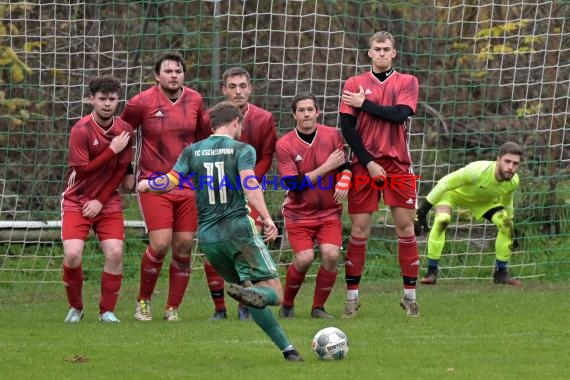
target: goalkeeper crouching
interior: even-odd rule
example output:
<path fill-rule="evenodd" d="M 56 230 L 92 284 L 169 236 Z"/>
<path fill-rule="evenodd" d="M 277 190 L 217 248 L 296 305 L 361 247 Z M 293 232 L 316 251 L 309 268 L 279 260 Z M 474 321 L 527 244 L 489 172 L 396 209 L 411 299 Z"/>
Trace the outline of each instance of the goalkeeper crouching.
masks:
<path fill-rule="evenodd" d="M 436 284 L 438 273 L 438 264 L 445 242 L 445 230 L 451 220 L 451 213 L 454 208 L 460 207 L 469 209 L 478 220 L 485 218 L 497 226 L 498 231 L 495 243 L 496 257 L 496 263 L 493 275 L 494 283 L 521 286 L 521 281 L 511 277 L 507 269 L 513 242 L 513 221 L 514 217 L 513 196 L 514 192 L 519 186 L 519 177 L 517 173 L 523 154 L 521 146 L 512 142 L 507 142 L 501 146 L 496 161 L 476 161 L 464 167 L 441 178 L 436 185 L 430 192 L 418 210 L 415 225 L 415 232 L 417 236 L 429 231 L 427 215 L 431 208 L 435 206 L 435 218 L 428 239 L 428 268 L 426 276 L 421 280 L 422 284 L 431 285 Z"/>

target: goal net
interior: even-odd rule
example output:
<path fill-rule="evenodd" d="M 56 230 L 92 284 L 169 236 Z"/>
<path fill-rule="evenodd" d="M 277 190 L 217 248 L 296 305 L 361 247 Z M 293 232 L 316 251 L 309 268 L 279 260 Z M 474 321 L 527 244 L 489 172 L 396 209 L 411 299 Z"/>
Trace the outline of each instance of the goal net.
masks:
<path fill-rule="evenodd" d="M 106 2 L 32 1 L 0 1 L 0 282 L 57 282 L 61 277 L 60 198 L 65 174 L 69 131 L 74 122 L 90 111 L 85 86 L 92 77 L 111 73 L 125 84 L 122 101 L 153 84 L 153 64 L 158 55 L 168 50 L 180 51 L 188 62 L 187 84 L 204 95 L 208 107 L 221 99 L 220 82 L 224 69 L 239 65 L 250 71 L 254 88 L 252 102 L 273 112 L 280 136 L 293 128 L 290 101 L 298 91 L 311 91 L 319 97 L 322 123 L 338 127 L 338 103 L 344 79 L 369 69 L 368 39 L 375 31 L 388 30 L 396 37 L 395 69 L 418 76 L 420 87 L 419 107 L 410 124 L 410 144 L 421 200 L 442 176 L 474 160 L 494 160 L 500 145 L 510 140 L 524 145 L 526 156 L 520 171 L 521 187 L 515 197 L 515 245 L 511 263 L 512 275 L 523 277 L 569 277 L 570 265 L 566 247 L 570 246 L 570 137 L 567 131 L 570 84 L 570 37 L 568 1 L 511 0 L 495 1 L 444 0 L 395 2 L 310 0 L 148 1 L 111 0 Z M 442 279 L 489 279 L 493 269 L 495 226 L 473 219 L 467 211 L 454 210 L 441 263 Z M 383 205 L 374 216 L 364 279 L 398 277 L 397 246 L 391 214 Z M 146 238 L 134 195 L 124 196 L 127 229 L 125 276 L 137 277 Z M 90 237 L 84 254 L 85 279 L 98 279 L 103 259 L 96 240 Z M 273 218 L 282 225 L 280 210 L 283 194 L 280 190 L 265 193 Z M 291 251 L 283 238 L 270 247 L 280 265 L 290 263 Z M 350 234 L 350 222 L 345 215 L 344 242 Z M 421 256 L 425 256 L 425 238 L 420 238 Z M 193 267 L 201 267 L 200 255 L 196 253 Z"/>

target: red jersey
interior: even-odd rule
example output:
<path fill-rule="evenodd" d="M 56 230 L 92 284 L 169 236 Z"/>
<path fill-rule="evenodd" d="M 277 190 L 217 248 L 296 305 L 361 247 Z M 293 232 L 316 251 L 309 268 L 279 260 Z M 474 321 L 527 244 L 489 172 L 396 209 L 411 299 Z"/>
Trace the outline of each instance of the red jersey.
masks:
<path fill-rule="evenodd" d="M 103 189 L 111 179 L 119 165 L 130 163 L 132 159 L 132 139 L 133 131 L 130 125 L 117 117 L 113 117 L 113 124 L 106 130 L 100 127 L 91 114 L 82 118 L 72 127 L 69 142 L 69 153 L 68 160 L 69 168 L 66 178 L 66 183 L 62 198 L 62 211 L 81 212 L 85 203 L 98 197 Z M 120 135 L 124 130 L 130 133 L 131 139 L 126 147 L 118 154 L 113 156 L 92 172 L 82 178 L 74 168 L 88 165 L 93 160 L 107 150 L 111 141 L 115 136 Z M 122 211 L 121 199 L 119 194 L 116 190 L 103 206 L 101 213 Z"/>
<path fill-rule="evenodd" d="M 338 149 L 343 148 L 344 142 L 339 131 L 335 128 L 317 124 L 316 134 L 311 144 L 304 141 L 298 136 L 296 129 L 287 133 L 277 141 L 276 148 L 279 177 L 303 175 L 312 171 L 323 164 L 331 153 Z M 335 189 L 337 171 L 333 170 L 322 176 L 315 184 L 300 191 L 294 191 L 288 190 L 282 208 L 282 212 L 286 223 L 299 223 L 312 224 L 327 220 L 338 220 L 342 212 L 342 204 L 337 203 L 333 197 Z M 308 179 L 305 184 L 309 184 Z"/>
<path fill-rule="evenodd" d="M 242 130 L 240 140 L 241 141 L 253 146 L 256 152 L 256 163 L 254 171 L 257 177 L 260 178 L 268 172 L 271 166 L 277 137 L 274 118 L 272 113 L 248 102 L 242 123 Z M 210 128 L 210 123 L 209 112 L 205 112 L 204 123 Z"/>
<path fill-rule="evenodd" d="M 140 151 L 138 159 L 138 180 L 147 178 L 153 173 L 168 173 L 174 166 L 178 157 L 185 147 L 210 135 L 203 126 L 203 98 L 199 93 L 187 87 L 183 87 L 183 92 L 174 103 L 160 90 L 159 86 L 153 86 L 130 99 L 120 117 L 138 130 L 139 136 Z"/>
<path fill-rule="evenodd" d="M 396 124 L 347 105 L 341 101 L 339 112 L 349 114 L 357 117 L 356 129 L 361 137 L 365 148 L 374 159 L 391 159 L 407 166 L 411 165 L 411 158 L 408 146 L 407 129 L 405 124 Z M 419 85 L 416 77 L 394 71 L 387 79 L 381 82 L 370 71 L 350 78 L 346 81 L 343 91 L 359 92 L 359 85 L 364 88 L 366 99 L 382 106 L 407 105 L 416 113 L 419 90 Z M 358 162 L 358 158 L 353 154 L 352 163 Z"/>

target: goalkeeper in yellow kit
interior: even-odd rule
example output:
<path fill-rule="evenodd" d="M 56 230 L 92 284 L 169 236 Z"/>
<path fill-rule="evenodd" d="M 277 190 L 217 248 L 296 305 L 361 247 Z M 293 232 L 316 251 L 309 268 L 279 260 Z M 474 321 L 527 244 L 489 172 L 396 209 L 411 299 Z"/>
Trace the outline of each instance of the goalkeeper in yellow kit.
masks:
<path fill-rule="evenodd" d="M 512 142 L 507 142 L 501 146 L 496 161 L 476 161 L 464 167 L 441 178 L 436 185 L 430 192 L 418 210 L 415 225 L 415 232 L 417 236 L 428 231 L 427 214 L 431 208 L 435 206 L 435 217 L 428 239 L 428 270 L 426 276 L 421 280 L 422 284 L 432 285 L 437 282 L 438 270 L 438 264 L 445 242 L 445 230 L 451 220 L 452 209 L 460 207 L 469 209 L 477 219 L 485 218 L 497 226 L 498 230 L 495 246 L 496 254 L 496 264 L 493 276 L 494 283 L 521 286 L 521 281 L 513 278 L 508 273 L 507 268 L 513 241 L 513 220 L 514 216 L 513 199 L 514 192 L 519 186 L 519 177 L 516 173 L 519 167 L 523 154 L 521 146 Z"/>

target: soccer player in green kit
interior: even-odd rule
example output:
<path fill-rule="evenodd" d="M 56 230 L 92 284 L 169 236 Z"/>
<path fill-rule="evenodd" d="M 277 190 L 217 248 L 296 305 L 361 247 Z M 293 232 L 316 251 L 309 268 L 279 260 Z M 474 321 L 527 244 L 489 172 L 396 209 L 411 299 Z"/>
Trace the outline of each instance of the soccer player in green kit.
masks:
<path fill-rule="evenodd" d="M 256 154 L 252 146 L 239 141 L 242 124 L 242 114 L 237 106 L 225 100 L 214 106 L 210 112 L 211 124 L 214 133 L 206 139 L 186 147 L 169 173 L 140 181 L 138 191 L 162 193 L 180 188 L 191 180 L 197 194 L 198 222 L 198 239 L 201 250 L 224 280 L 230 283 L 228 294 L 248 307 L 253 320 L 272 340 L 280 348 L 286 361 L 303 361 L 302 357 L 290 342 L 268 306 L 280 306 L 283 296 L 283 291 L 275 264 L 255 226 L 255 222 L 248 215 L 248 203 L 258 211 L 263 221 L 265 241 L 271 241 L 277 237 L 278 231 L 268 211 L 260 185 L 254 173 Z"/>
<path fill-rule="evenodd" d="M 496 161 L 477 161 L 443 177 L 430 192 L 418 210 L 415 226 L 417 235 L 428 231 L 427 214 L 434 205 L 436 214 L 428 239 L 428 270 L 426 276 L 422 279 L 421 284 L 432 285 L 436 283 L 438 274 L 438 264 L 445 242 L 445 230 L 451 219 L 451 212 L 453 208 L 461 207 L 469 209 L 477 219 L 485 218 L 497 226 L 498 230 L 495 246 L 496 254 L 496 264 L 493 276 L 494 283 L 521 286 L 521 281 L 510 276 L 507 269 L 511 253 L 513 238 L 513 220 L 514 216 L 513 197 L 514 191 L 519 187 L 520 177 L 516 174 L 523 156 L 523 150 L 517 143 L 507 142 L 501 146 Z"/>

